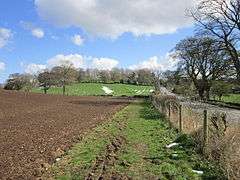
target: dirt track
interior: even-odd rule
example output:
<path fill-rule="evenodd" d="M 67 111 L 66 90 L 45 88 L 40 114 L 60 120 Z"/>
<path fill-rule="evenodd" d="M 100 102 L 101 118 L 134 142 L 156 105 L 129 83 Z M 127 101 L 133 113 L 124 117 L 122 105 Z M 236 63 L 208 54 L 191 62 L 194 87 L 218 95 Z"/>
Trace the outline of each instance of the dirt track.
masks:
<path fill-rule="evenodd" d="M 13 179 L 34 179 L 41 176 L 42 171 L 43 171 L 60 156 L 76 141 L 78 141 L 81 135 L 103 121 L 106 120 L 123 107 L 129 103 L 129 100 L 123 99 L 96 97 L 70 97 L 54 96 L 39 94 L 29 94 L 1 91 L 0 92 L 0 179 L 4 179 L 8 178 Z"/>

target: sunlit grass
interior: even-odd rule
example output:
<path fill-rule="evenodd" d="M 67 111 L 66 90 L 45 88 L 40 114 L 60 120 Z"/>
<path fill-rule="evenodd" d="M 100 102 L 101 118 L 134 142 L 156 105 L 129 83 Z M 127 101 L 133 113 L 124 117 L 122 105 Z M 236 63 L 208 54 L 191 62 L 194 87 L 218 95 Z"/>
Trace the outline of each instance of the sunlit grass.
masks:
<path fill-rule="evenodd" d="M 153 87 L 149 86 L 128 85 L 126 84 L 111 84 L 93 83 L 81 83 L 77 84 L 73 84 L 69 86 L 66 87 L 66 94 L 69 95 L 84 96 L 88 96 L 105 95 L 105 93 L 102 89 L 103 86 L 105 86 L 112 90 L 113 90 L 113 96 L 124 96 L 122 95 L 129 96 L 140 95 L 145 96 L 150 94 L 150 90 L 154 89 Z M 62 94 L 62 88 L 58 87 L 53 87 L 48 90 L 49 95 L 50 94 Z M 43 93 L 43 90 L 39 88 L 35 88 L 34 90 L 33 88 L 33 92 L 42 93 Z"/>

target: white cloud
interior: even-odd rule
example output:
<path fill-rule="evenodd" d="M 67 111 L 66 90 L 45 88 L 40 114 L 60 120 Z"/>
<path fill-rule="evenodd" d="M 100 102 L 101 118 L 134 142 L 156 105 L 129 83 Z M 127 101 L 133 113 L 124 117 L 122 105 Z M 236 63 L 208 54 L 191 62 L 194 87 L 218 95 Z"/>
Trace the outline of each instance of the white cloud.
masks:
<path fill-rule="evenodd" d="M 43 29 L 35 26 L 33 23 L 29 22 L 21 21 L 20 23 L 22 27 L 26 30 L 29 30 L 33 36 L 39 39 L 43 38 L 45 34 Z"/>
<path fill-rule="evenodd" d="M 158 57 L 156 56 L 152 56 L 154 57 L 151 57 L 147 60 L 140 63 L 139 64 L 130 66 L 129 68 L 133 70 L 140 69 L 146 69 L 155 70 L 162 69 L 163 67 L 163 65 L 158 62 Z"/>
<path fill-rule="evenodd" d="M 0 71 L 4 71 L 6 67 L 5 63 L 4 62 L 0 62 Z"/>
<path fill-rule="evenodd" d="M 175 68 L 178 62 L 179 61 L 173 58 L 172 57 L 172 53 L 168 53 L 164 56 L 166 57 L 159 58 L 156 56 L 151 57 L 147 60 L 143 61 L 138 64 L 130 66 L 129 68 L 132 70 L 147 69 L 155 71 L 158 70 L 162 71 L 171 70 Z"/>
<path fill-rule="evenodd" d="M 44 37 L 45 33 L 44 32 L 41 28 L 35 28 L 31 30 L 33 36 L 35 36 L 35 37 L 40 39 Z"/>
<path fill-rule="evenodd" d="M 0 48 L 3 48 L 8 43 L 10 38 L 12 37 L 12 33 L 10 29 L 2 28 L 0 28 Z"/>
<path fill-rule="evenodd" d="M 27 65 L 25 68 L 25 73 L 31 74 L 35 74 L 43 72 L 47 67 L 45 66 L 47 65 L 37 64 L 32 63 L 32 64 Z"/>
<path fill-rule="evenodd" d="M 192 25 L 192 19 L 185 16 L 186 9 L 192 7 L 196 0 L 176 0 L 172 1 L 166 0 L 35 0 L 35 4 L 39 15 L 44 19 L 57 25 L 66 27 L 73 26 L 80 27 L 88 32 L 98 36 L 116 38 L 126 32 L 130 32 L 137 36 L 155 34 L 160 35 L 174 32 L 178 29 Z"/>
<path fill-rule="evenodd" d="M 75 34 L 77 35 L 74 35 L 71 39 L 74 44 L 78 46 L 80 46 L 84 43 L 84 39 L 79 35 Z"/>
<path fill-rule="evenodd" d="M 116 67 L 119 63 L 117 60 L 109 58 L 93 58 L 92 64 L 92 68 L 95 68 L 101 70 L 110 70 Z"/>
<path fill-rule="evenodd" d="M 52 58 L 47 61 L 48 68 L 49 66 L 50 68 L 56 66 L 68 65 L 72 64 L 74 66 L 72 67 L 78 68 L 82 68 L 84 65 L 84 59 L 82 55 L 76 54 L 65 55 L 59 54 Z"/>

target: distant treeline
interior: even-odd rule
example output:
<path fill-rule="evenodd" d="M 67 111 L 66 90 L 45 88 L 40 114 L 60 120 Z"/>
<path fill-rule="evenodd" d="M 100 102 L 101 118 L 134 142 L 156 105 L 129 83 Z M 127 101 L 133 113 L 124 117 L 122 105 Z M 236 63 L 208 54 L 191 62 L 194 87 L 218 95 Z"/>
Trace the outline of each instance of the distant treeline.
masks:
<path fill-rule="evenodd" d="M 15 73 L 16 74 L 11 74 L 7 80 L 5 86 L 4 84 L 4 89 L 9 90 L 21 90 L 23 89 L 29 91 L 33 87 L 42 87 L 46 94 L 48 89 L 52 86 L 57 86 L 63 88 L 63 94 L 65 94 L 65 86 L 74 83 L 83 83 L 81 82 L 88 83 L 120 83 L 124 84 L 145 85 L 152 85 L 154 80 L 154 75 L 151 71 L 144 69 L 139 70 L 117 69 L 117 68 L 110 70 L 85 69 L 75 69 L 70 63 L 69 65 L 65 65 L 54 67 L 50 70 L 46 70 L 36 75 Z"/>

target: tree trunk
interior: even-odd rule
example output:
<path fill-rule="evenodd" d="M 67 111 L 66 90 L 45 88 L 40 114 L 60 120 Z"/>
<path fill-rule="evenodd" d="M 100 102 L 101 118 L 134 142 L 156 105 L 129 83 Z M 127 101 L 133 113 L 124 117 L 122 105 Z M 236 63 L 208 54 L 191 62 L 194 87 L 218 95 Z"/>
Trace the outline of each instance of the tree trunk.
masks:
<path fill-rule="evenodd" d="M 198 93 L 200 98 L 200 100 L 204 100 L 204 89 L 198 89 Z"/>
<path fill-rule="evenodd" d="M 240 62 L 239 64 L 239 68 L 235 71 L 237 71 L 237 82 L 240 86 Z"/>
<path fill-rule="evenodd" d="M 63 95 L 65 95 L 66 88 L 64 83 L 63 88 Z"/>
<path fill-rule="evenodd" d="M 211 88 L 210 87 L 206 87 L 206 100 L 210 100 L 210 90 Z"/>
<path fill-rule="evenodd" d="M 239 85 L 240 83 L 240 61 L 238 56 L 237 56 L 233 58 L 234 66 L 236 70 L 237 82 Z"/>
<path fill-rule="evenodd" d="M 44 86 L 44 94 L 47 94 L 47 88 L 48 87 Z"/>
<path fill-rule="evenodd" d="M 224 43 L 225 41 L 227 51 L 228 51 L 233 63 L 236 70 L 237 79 L 237 83 L 240 84 L 240 64 L 239 55 L 237 50 L 229 41 L 225 39 Z"/>

